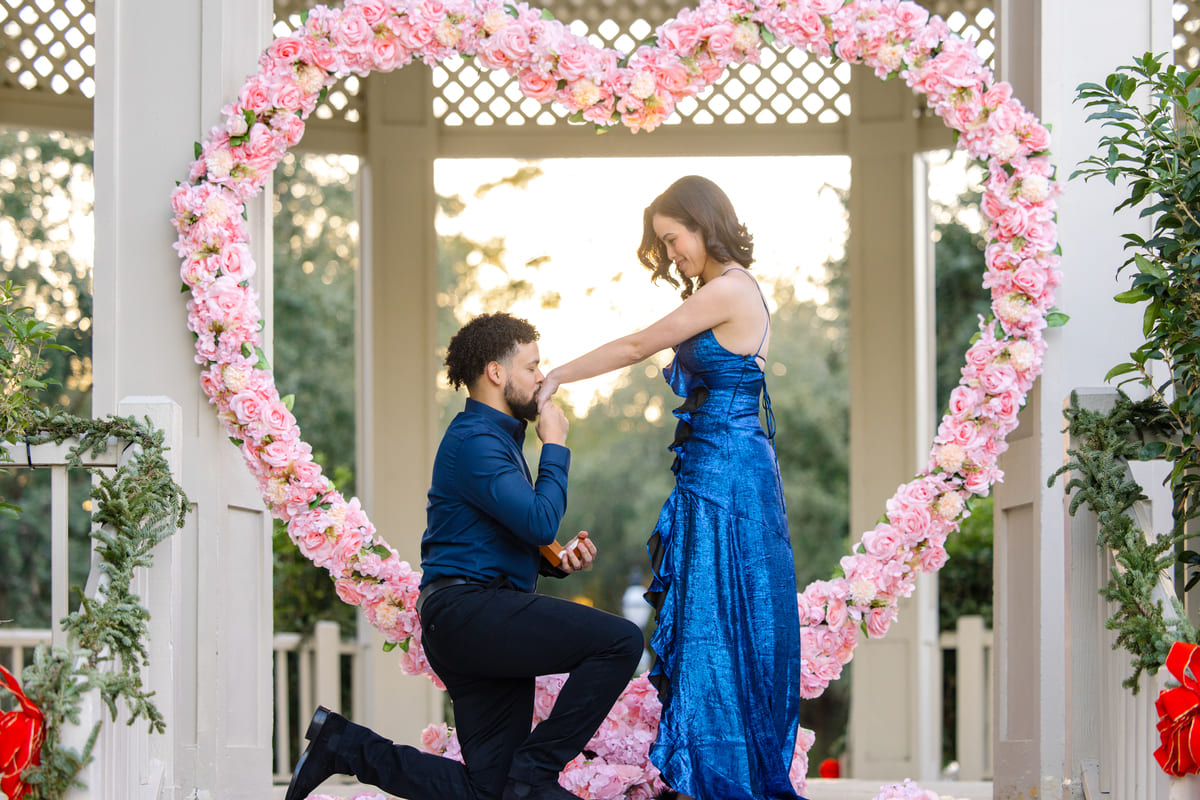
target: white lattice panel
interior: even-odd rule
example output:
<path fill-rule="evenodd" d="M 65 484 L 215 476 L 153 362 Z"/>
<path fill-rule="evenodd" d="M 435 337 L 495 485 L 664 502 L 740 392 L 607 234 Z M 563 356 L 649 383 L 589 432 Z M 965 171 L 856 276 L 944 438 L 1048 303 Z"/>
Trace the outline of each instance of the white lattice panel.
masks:
<path fill-rule="evenodd" d="M 0 0 L 0 87 L 60 95 L 94 97 L 95 29 L 94 0 Z M 849 79 L 846 67 L 827 65 L 795 53 L 778 54 L 765 49 L 761 66 L 744 65 L 702 96 L 680 104 L 678 117 L 702 124 L 834 121 L 850 113 L 845 87 Z M 448 62 L 435 70 L 436 87 L 435 114 L 446 125 L 550 125 L 563 123 L 565 114 L 523 99 L 505 75 L 483 75 L 460 61 Z M 546 6 L 561 20 L 577 20 L 573 27 L 599 42 L 628 49 L 686 4 L 669 0 L 554 0 Z M 927 0 L 926 7 L 943 17 L 955 31 L 975 41 L 990 64 L 994 56 L 995 20 L 991 0 Z M 1190 69 L 1200 66 L 1200 0 L 1180 0 L 1174 4 L 1176 61 Z M 317 113 L 319 118 L 361 124 L 365 110 L 360 80 L 351 76 L 335 85 Z M 289 32 L 299 25 L 299 14 L 318 0 L 276 0 L 276 34 Z"/>
<path fill-rule="evenodd" d="M 95 92 L 94 77 L 95 54 L 94 41 L 96 26 L 93 3 L 82 0 L 0 0 L 0 86 L 54 94 L 93 97 Z"/>
<path fill-rule="evenodd" d="M 778 52 L 765 47 L 759 65 L 747 64 L 731 70 L 715 85 L 699 95 L 680 102 L 668 125 L 685 121 L 705 125 L 722 124 L 833 123 L 850 114 L 849 82 L 851 71 L 848 65 L 823 62 L 800 51 Z M 566 123 L 567 111 L 522 97 L 516 82 L 503 73 L 485 73 L 466 60 L 455 58 L 434 68 L 434 83 L 438 93 L 434 101 L 434 115 L 446 126 L 490 126 L 553 125 Z M 556 0 L 544 4 L 559 20 L 570 21 L 571 29 L 599 46 L 614 47 L 627 53 L 688 3 L 639 0 Z"/>

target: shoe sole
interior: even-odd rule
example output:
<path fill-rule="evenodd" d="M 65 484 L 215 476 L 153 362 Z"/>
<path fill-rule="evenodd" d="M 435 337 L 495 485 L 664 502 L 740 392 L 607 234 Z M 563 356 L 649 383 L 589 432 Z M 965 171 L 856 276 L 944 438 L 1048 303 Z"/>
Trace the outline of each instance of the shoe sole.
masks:
<path fill-rule="evenodd" d="M 323 706 L 319 706 L 312 718 L 305 734 L 305 739 L 311 742 L 318 736 L 321 730 L 328 719 L 331 712 L 329 709 Z"/>

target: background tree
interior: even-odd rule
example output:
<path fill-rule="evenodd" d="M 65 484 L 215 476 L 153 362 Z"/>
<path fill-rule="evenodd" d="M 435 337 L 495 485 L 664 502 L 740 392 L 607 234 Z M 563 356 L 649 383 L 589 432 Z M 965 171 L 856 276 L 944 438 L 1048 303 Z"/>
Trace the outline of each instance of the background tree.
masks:
<path fill-rule="evenodd" d="M 960 379 L 964 353 L 978 330 L 979 315 L 990 316 L 990 295 L 982 286 L 985 244 L 976 210 L 982 193 L 970 188 L 947 203 L 933 203 L 932 214 L 935 221 L 935 334 L 937 398 L 939 413 L 948 407 L 949 395 Z M 971 513 L 958 532 L 947 539 L 946 548 L 950 559 L 938 574 L 940 631 L 953 631 L 961 615 L 981 615 L 989 629 L 993 620 L 993 502 L 991 496 L 971 501 Z M 943 764 L 955 760 L 956 701 L 957 675 L 953 651 L 943 655 Z"/>
<path fill-rule="evenodd" d="M 45 405 L 81 416 L 90 416 L 92 293 L 91 289 L 92 145 L 90 138 L 0 128 L 0 282 L 13 282 L 12 307 L 31 307 L 38 321 L 56 330 L 52 343 L 66 349 L 44 348 L 41 357 L 49 364 L 43 386 L 30 394 L 39 406 Z M 48 471 L 0 469 L 0 500 L 23 508 L 23 517 L 0 516 L 0 564 L 20 566 L 21 581 L 0 580 L 0 617 L 22 627 L 47 628 L 50 622 L 50 548 L 48 528 L 34 522 L 49 516 L 50 484 Z M 88 574 L 89 477 L 86 471 L 71 471 L 69 504 L 70 584 L 83 584 Z M 4 438 L 18 441 L 21 432 L 6 428 Z"/>

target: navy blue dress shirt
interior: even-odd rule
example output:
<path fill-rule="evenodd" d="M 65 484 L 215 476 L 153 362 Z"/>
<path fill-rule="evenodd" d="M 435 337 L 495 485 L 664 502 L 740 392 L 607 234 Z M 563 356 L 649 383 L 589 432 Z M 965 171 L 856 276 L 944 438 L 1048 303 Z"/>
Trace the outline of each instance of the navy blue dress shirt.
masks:
<path fill-rule="evenodd" d="M 460 577 L 485 583 L 496 577 L 507 576 L 519 590 L 534 591 L 541 559 L 538 547 L 554 541 L 566 507 L 570 451 L 558 444 L 542 444 L 537 481 L 533 482 L 522 451 L 527 423 L 468 397 L 465 409 L 452 420 L 437 451 L 427 505 L 427 528 L 422 539 L 422 586 L 440 577 Z"/>

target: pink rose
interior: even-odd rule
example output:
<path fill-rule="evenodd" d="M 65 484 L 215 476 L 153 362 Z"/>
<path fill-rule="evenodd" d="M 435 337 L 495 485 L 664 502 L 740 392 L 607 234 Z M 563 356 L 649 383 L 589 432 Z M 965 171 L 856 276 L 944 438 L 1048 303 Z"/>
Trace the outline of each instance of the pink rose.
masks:
<path fill-rule="evenodd" d="M 253 76 L 246 81 L 239 95 L 238 105 L 257 114 L 265 111 L 271 107 L 270 91 L 261 76 Z"/>
<path fill-rule="evenodd" d="M 718 61 L 726 61 L 733 58 L 734 52 L 734 46 L 735 26 L 727 22 L 722 24 L 713 26 L 705 30 L 708 50 Z"/>
<path fill-rule="evenodd" d="M 889 559 L 896 555 L 901 543 L 901 536 L 890 524 L 880 523 L 874 529 L 863 534 L 862 542 L 867 553 L 880 559 Z"/>
<path fill-rule="evenodd" d="M 660 44 L 677 54 L 687 54 L 696 48 L 700 41 L 702 34 L 702 25 L 689 13 L 686 17 L 684 12 L 680 12 L 679 16 L 673 21 L 661 27 L 658 32 Z"/>
<path fill-rule="evenodd" d="M 553 76 L 532 70 L 525 70 L 520 73 L 519 84 L 522 94 L 540 103 L 544 103 L 553 100 L 557 92 L 557 81 Z"/>
<path fill-rule="evenodd" d="M 920 567 L 922 571 L 928 574 L 936 572 L 942 568 L 948 559 L 948 554 L 944 547 L 938 545 L 928 544 L 920 550 Z"/>
<path fill-rule="evenodd" d="M 402 56 L 395 37 L 391 36 L 378 36 L 371 39 L 371 57 L 376 69 L 383 72 L 392 71 L 401 64 Z"/>
<path fill-rule="evenodd" d="M 368 47 L 373 35 L 372 28 L 361 14 L 355 13 L 350 9 L 346 9 L 339 19 L 333 31 L 333 40 L 338 49 L 351 52 L 360 51 Z"/>
<path fill-rule="evenodd" d="M 304 50 L 303 43 L 295 36 L 288 36 L 275 39 L 266 51 L 271 58 L 280 62 L 289 63 L 293 62 L 300 58 Z"/>
<path fill-rule="evenodd" d="M 354 606 L 359 606 L 364 598 L 358 588 L 358 583 L 350 579 L 342 578 L 335 581 L 335 590 L 339 598 L 345 603 Z"/>
<path fill-rule="evenodd" d="M 388 10 L 388 4 L 383 0 L 359 0 L 355 4 L 355 10 L 362 15 L 364 21 L 373 28 L 381 22 Z"/>
<path fill-rule="evenodd" d="M 242 287 L 229 276 L 222 276 L 215 279 L 204 291 L 203 309 L 213 321 L 226 325 L 235 324 L 248 314 L 251 301 L 251 291 L 246 287 Z"/>
<path fill-rule="evenodd" d="M 305 530 L 296 541 L 298 547 L 304 555 L 318 567 L 324 567 L 333 551 L 333 541 L 326 536 L 323 531 Z"/>
<path fill-rule="evenodd" d="M 442 723 L 428 725 L 420 734 L 420 746 L 425 751 L 439 756 L 444 753 L 449 742 L 450 734 L 447 725 Z"/>
<path fill-rule="evenodd" d="M 876 639 L 884 637 L 889 629 L 891 624 L 897 617 L 897 608 L 893 605 L 873 608 L 867 614 L 866 623 L 868 635 Z"/>
<path fill-rule="evenodd" d="M 249 279 L 257 269 L 248 247 L 244 244 L 238 243 L 225 248 L 219 255 L 219 267 L 222 274 L 239 283 Z"/>

